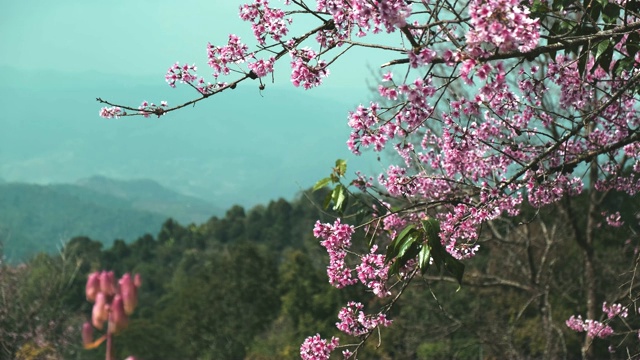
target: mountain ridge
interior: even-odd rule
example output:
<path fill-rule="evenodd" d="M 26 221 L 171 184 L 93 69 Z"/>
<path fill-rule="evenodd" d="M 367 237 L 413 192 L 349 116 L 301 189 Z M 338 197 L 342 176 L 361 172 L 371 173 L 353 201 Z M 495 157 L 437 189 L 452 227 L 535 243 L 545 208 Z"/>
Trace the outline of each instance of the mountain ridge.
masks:
<path fill-rule="evenodd" d="M 224 210 L 205 200 L 170 189 L 151 179 L 118 180 L 100 175 L 95 175 L 88 178 L 80 179 L 74 184 L 99 193 L 125 199 L 136 209 L 168 215 L 182 223 L 201 223 L 213 216 L 224 214 Z"/>
<path fill-rule="evenodd" d="M 202 200 L 173 191 L 152 180 L 145 179 L 135 180 L 117 180 L 99 176 L 81 180 L 76 184 L 53 184 L 43 185 L 15 182 L 0 182 L 0 253 L 10 262 L 21 261 L 38 252 L 55 252 L 63 242 L 77 236 L 87 236 L 107 244 L 116 239 L 132 241 L 147 233 L 155 233 L 169 217 L 183 223 L 200 223 L 222 213 L 214 205 Z"/>

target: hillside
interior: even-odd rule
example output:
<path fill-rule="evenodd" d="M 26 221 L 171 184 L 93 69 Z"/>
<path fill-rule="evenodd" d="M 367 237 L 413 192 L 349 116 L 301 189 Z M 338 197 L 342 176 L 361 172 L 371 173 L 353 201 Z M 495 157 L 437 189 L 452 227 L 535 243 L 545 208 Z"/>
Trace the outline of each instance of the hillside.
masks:
<path fill-rule="evenodd" d="M 19 183 L 0 183 L 0 241 L 5 248 L 1 249 L 9 262 L 20 261 L 37 252 L 54 252 L 68 239 L 75 236 L 88 236 L 109 245 L 115 239 L 133 240 L 146 233 L 154 234 L 160 226 L 167 218 L 171 217 L 183 222 L 201 222 L 216 214 L 216 208 L 201 200 L 176 193 L 148 180 L 132 181 L 118 181 L 100 177 L 96 177 L 81 181 L 78 185 L 65 184 L 39 185 Z"/>
<path fill-rule="evenodd" d="M 195 197 L 184 195 L 166 188 L 154 181 L 146 179 L 122 181 L 100 176 L 94 176 L 90 178 L 79 180 L 75 185 L 100 194 L 119 199 L 126 202 L 134 209 L 161 214 L 172 217 L 182 223 L 201 223 L 207 221 L 211 216 L 224 214 L 223 210 L 204 200 Z M 80 191 L 77 187 L 66 186 L 67 190 Z"/>

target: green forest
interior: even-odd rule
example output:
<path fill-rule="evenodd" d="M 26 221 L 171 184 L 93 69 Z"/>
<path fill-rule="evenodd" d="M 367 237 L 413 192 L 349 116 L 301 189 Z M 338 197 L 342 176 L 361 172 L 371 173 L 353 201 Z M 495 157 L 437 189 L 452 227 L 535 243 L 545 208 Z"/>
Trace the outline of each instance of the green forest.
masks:
<path fill-rule="evenodd" d="M 298 359 L 300 343 L 308 336 L 319 333 L 324 337 L 338 335 L 336 314 L 349 300 L 361 301 L 370 310 L 381 306 L 381 301 L 357 286 L 340 290 L 330 287 L 326 275 L 327 255 L 311 231 L 316 220 L 332 221 L 336 215 L 319 207 L 327 191 L 307 191 L 291 202 L 281 199 L 248 210 L 235 205 L 222 217 L 213 217 L 199 225 L 184 225 L 168 218 L 155 235 L 147 234 L 130 243 L 117 239 L 109 246 L 85 236 L 72 238 L 56 255 L 41 253 L 18 265 L 3 263 L 0 267 L 0 359 L 104 359 L 104 345 L 96 350 L 83 350 L 80 329 L 91 314 L 91 305 L 84 296 L 88 273 L 104 269 L 114 270 L 118 276 L 128 272 L 142 275 L 138 306 L 126 330 L 114 337 L 115 358 L 122 359 L 132 355 L 139 359 Z M 409 286 L 390 314 L 394 323 L 369 339 L 359 359 L 484 359 L 562 357 L 579 358 L 582 335 L 568 329 L 563 321 L 581 312 L 582 283 L 574 276 L 582 271 L 581 250 L 573 239 L 585 218 L 580 214 L 586 199 L 578 197 L 569 202 L 536 210 L 525 210 L 520 217 L 493 223 L 482 239 L 483 249 L 468 263 L 460 290 L 452 277 L 433 269 Z M 626 272 L 633 264 L 639 246 L 636 227 L 598 229 L 597 253 L 599 298 L 616 290 L 622 300 L 629 289 L 611 289 L 618 283 L 630 284 L 632 274 Z M 602 209 L 625 209 L 624 214 L 639 214 L 640 200 L 611 192 L 602 204 Z M 637 334 L 614 336 L 615 343 L 637 348 Z M 597 339 L 593 345 L 598 356 L 609 358 L 608 341 Z M 365 248 L 364 233 L 355 233 L 354 245 Z M 638 224 L 634 219 L 626 219 L 628 224 Z"/>

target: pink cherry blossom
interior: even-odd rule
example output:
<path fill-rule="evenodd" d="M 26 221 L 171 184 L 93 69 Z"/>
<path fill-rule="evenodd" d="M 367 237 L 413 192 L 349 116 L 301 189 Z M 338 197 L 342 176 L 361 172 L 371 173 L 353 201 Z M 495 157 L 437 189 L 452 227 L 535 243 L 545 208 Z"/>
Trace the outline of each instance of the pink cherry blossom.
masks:
<path fill-rule="evenodd" d="M 339 339 L 336 337 L 332 337 L 331 340 L 326 340 L 321 338 L 319 333 L 315 335 L 306 338 L 300 348 L 300 355 L 303 360 L 328 360 L 332 351 L 339 345 Z"/>

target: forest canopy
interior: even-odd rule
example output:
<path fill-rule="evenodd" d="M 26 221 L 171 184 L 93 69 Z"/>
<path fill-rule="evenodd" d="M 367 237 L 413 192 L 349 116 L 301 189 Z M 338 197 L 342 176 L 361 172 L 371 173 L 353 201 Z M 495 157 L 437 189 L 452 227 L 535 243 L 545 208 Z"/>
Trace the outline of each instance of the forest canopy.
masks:
<path fill-rule="evenodd" d="M 112 269 L 118 276 L 127 272 L 139 273 L 143 279 L 136 311 L 131 317 L 128 328 L 114 338 L 116 359 L 132 355 L 142 359 L 179 358 L 252 359 L 299 359 L 299 344 L 314 330 L 325 336 L 339 336 L 336 313 L 349 300 L 357 299 L 370 309 L 381 305 L 375 296 L 367 295 L 363 285 L 344 291 L 333 288 L 326 280 L 327 256 L 309 231 L 316 220 L 337 215 L 324 213 L 310 201 L 321 202 L 328 190 L 307 193 L 291 203 L 282 199 L 246 210 L 238 206 L 229 209 L 224 217 L 213 217 L 204 224 L 185 226 L 171 219 L 166 220 L 155 236 L 146 235 L 129 244 L 118 239 L 109 247 L 86 237 L 73 238 L 58 255 L 41 254 L 18 266 L 1 265 L 1 291 L 17 295 L 3 298 L 0 304 L 1 353 L 3 358 L 36 359 L 104 359 L 104 348 L 89 351 L 81 348 L 80 327 L 90 313 L 90 304 L 84 299 L 84 286 L 88 275 L 95 270 Z M 475 359 L 479 357 L 540 358 L 548 354 L 568 354 L 566 358 L 580 358 L 580 336 L 562 324 L 570 315 L 584 309 L 579 301 L 584 285 L 572 275 L 583 270 L 580 251 L 560 210 L 547 207 L 535 217 L 537 210 L 530 207 L 521 217 L 501 223 L 498 228 L 503 237 L 487 243 L 472 262 L 468 262 L 462 287 L 457 291 L 456 280 L 443 273 L 426 276 L 413 287 L 409 287 L 390 315 L 394 322 L 393 328 L 382 331 L 380 347 L 375 340 L 361 351 L 362 358 L 395 359 Z M 605 299 L 609 291 L 625 292 L 609 281 L 634 261 L 638 247 L 637 239 L 626 239 L 624 230 L 601 229 L 597 235 L 603 240 L 598 248 L 598 262 L 604 266 L 598 281 L 598 297 Z M 603 208 L 619 208 L 631 213 L 640 211 L 638 199 L 618 194 L 609 196 Z M 608 343 L 601 341 L 593 344 L 596 356 L 608 356 Z M 622 340 L 629 349 L 637 349 L 635 335 Z M 542 302 L 536 282 L 545 284 L 549 289 Z M 541 321 L 549 310 L 554 316 L 550 325 Z M 554 331 L 550 336 L 544 331 L 547 325 Z M 627 319 L 629 327 L 637 323 L 634 319 Z M 577 203 L 574 210 L 579 211 L 583 204 Z M 544 255 L 544 267 L 537 267 Z M 364 232 L 353 237 L 364 239 Z"/>

